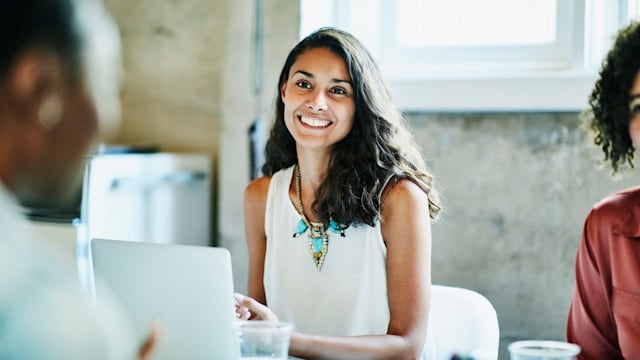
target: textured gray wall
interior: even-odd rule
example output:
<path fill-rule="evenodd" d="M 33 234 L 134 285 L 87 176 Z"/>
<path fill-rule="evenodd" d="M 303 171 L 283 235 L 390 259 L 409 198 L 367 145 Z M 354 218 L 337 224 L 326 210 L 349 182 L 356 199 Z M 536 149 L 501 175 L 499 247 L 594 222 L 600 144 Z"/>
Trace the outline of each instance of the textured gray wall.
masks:
<path fill-rule="evenodd" d="M 597 159 L 601 159 L 601 154 L 580 127 L 577 114 L 545 114 L 519 113 L 515 114 L 411 114 L 409 123 L 433 170 L 445 200 L 445 212 L 440 221 L 433 226 L 433 282 L 470 288 L 483 294 L 496 306 L 501 328 L 501 359 L 508 359 L 506 348 L 510 342 L 521 339 L 564 339 L 564 328 L 573 285 L 573 264 L 583 222 L 592 205 L 606 194 L 638 183 L 638 176 L 628 176 L 614 182 L 608 168 L 597 169 Z"/>
<path fill-rule="evenodd" d="M 507 359 L 505 348 L 509 342 L 523 338 L 562 339 L 573 279 L 573 263 L 583 221 L 592 204 L 606 194 L 639 182 L 637 174 L 614 182 L 608 169 L 597 170 L 595 164 L 600 155 L 578 127 L 577 114 L 410 114 L 408 121 L 435 174 L 447 206 L 441 220 L 433 226 L 433 279 L 435 283 L 471 288 L 487 296 L 497 309 L 501 327 L 501 359 Z M 131 144 L 154 143 L 169 151 L 199 151 L 212 153 L 216 187 L 214 229 L 217 243 L 232 250 L 237 291 L 245 292 L 247 265 L 243 226 L 242 193 L 249 179 L 247 129 L 256 116 L 253 93 L 253 1 L 249 0 L 105 0 L 121 28 L 125 50 L 126 83 L 123 90 L 124 122 L 118 141 Z M 260 114 L 267 123 L 270 118 L 278 73 L 288 51 L 296 41 L 299 23 L 297 1 L 269 0 L 265 2 L 265 92 L 260 102 Z"/>
<path fill-rule="evenodd" d="M 124 53 L 125 79 L 122 93 L 123 103 L 123 121 L 118 141 L 123 143 L 136 144 L 157 144 L 167 151 L 204 151 L 216 155 L 218 144 L 218 130 L 220 121 L 221 83 L 225 52 L 220 50 L 225 43 L 225 36 L 229 23 L 230 1 L 190 0 L 186 1 L 170 0 L 105 0 L 106 4 L 113 14 L 119 26 L 123 41 Z"/>

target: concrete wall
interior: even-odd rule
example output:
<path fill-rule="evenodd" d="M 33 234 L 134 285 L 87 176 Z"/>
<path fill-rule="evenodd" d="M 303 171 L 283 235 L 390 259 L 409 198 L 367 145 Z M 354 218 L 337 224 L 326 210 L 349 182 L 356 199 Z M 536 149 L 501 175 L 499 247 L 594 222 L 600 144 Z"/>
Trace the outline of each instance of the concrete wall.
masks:
<path fill-rule="evenodd" d="M 116 18 L 123 38 L 125 74 L 125 81 L 122 94 L 124 112 L 119 141 L 132 144 L 157 144 L 168 151 L 205 151 L 215 155 L 218 147 L 217 131 L 220 126 L 221 81 L 225 52 L 219 50 L 225 43 L 225 35 L 229 22 L 229 13 L 232 2 L 196 0 L 182 1 L 166 1 L 141 0 L 132 2 L 125 0 L 107 0 L 107 5 Z"/>
<path fill-rule="evenodd" d="M 577 114 L 410 114 L 409 122 L 439 182 L 446 208 L 441 220 L 434 225 L 433 278 L 435 283 L 467 287 L 481 292 L 490 299 L 498 311 L 502 335 L 501 358 L 506 359 L 506 345 L 513 340 L 528 338 L 562 339 L 573 279 L 573 262 L 583 220 L 592 204 L 606 194 L 639 182 L 636 175 L 617 181 L 612 180 L 608 170 L 596 170 L 594 159 L 600 155 L 577 126 Z M 265 41 L 264 94 L 256 108 L 253 91 L 253 0 L 137 0 L 105 0 L 121 28 L 125 49 L 126 82 L 123 90 L 124 121 L 118 141 L 129 144 L 158 144 L 166 151 L 210 153 L 214 159 L 215 187 L 213 223 L 216 243 L 232 250 L 237 291 L 245 292 L 247 266 L 242 213 L 242 193 L 249 180 L 248 127 L 257 116 L 268 125 L 271 114 L 277 76 L 285 56 L 296 41 L 299 22 L 296 2 L 281 0 L 265 0 Z"/>
<path fill-rule="evenodd" d="M 413 114 L 409 117 L 414 133 L 433 169 L 445 200 L 445 212 L 440 221 L 433 226 L 433 282 L 470 288 L 484 294 L 496 307 L 501 327 L 501 359 L 508 359 L 506 348 L 510 342 L 522 339 L 564 339 L 564 328 L 573 285 L 573 266 L 583 222 L 592 205 L 606 194 L 639 183 L 638 175 L 627 176 L 615 182 L 611 177 L 609 168 L 597 169 L 596 164 L 603 157 L 580 126 L 577 114 L 521 114 Z"/>

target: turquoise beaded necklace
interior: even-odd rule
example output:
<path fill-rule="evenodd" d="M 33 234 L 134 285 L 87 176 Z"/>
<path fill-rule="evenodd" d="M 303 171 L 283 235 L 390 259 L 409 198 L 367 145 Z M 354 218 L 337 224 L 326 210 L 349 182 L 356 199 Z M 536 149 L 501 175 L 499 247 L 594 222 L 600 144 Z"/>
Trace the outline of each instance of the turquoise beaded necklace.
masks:
<path fill-rule="evenodd" d="M 296 192 L 301 218 L 298 222 L 293 237 L 301 236 L 304 233 L 309 229 L 310 230 L 308 234 L 309 249 L 316 267 L 320 271 L 322 267 L 328 250 L 329 240 L 327 229 L 324 224 L 313 223 L 308 220 L 305 214 L 301 194 L 301 183 L 299 166 L 296 165 L 295 170 Z M 343 237 L 345 236 L 344 227 L 342 227 L 331 218 L 329 222 L 328 230 L 334 233 L 339 234 Z"/>

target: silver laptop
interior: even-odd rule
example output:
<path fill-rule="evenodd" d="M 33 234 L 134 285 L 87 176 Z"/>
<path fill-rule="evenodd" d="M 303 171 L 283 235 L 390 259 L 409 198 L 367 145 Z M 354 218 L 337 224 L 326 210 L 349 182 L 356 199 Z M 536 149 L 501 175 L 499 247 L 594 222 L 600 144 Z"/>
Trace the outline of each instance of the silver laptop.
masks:
<path fill-rule="evenodd" d="M 157 319 L 162 323 L 163 333 L 151 359 L 155 360 L 194 359 L 235 359 L 239 357 L 236 333 L 234 329 L 235 317 L 231 260 L 229 251 L 223 248 L 199 246 L 96 239 L 91 242 L 96 302 L 100 305 L 101 294 L 105 295 L 105 285 L 120 302 L 130 318 L 139 341 L 147 337 L 152 322 Z"/>

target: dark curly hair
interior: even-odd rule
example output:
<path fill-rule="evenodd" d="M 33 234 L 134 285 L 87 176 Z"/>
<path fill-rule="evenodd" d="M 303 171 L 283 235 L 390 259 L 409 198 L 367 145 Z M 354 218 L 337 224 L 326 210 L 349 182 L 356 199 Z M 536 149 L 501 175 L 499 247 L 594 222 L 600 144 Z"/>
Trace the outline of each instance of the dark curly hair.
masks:
<path fill-rule="evenodd" d="M 393 104 L 391 94 L 374 59 L 361 43 L 349 33 L 333 28 L 321 28 L 300 41 L 290 52 L 280 74 L 277 92 L 275 120 L 266 147 L 266 162 L 262 170 L 265 175 L 271 175 L 280 170 L 297 164 L 296 143 L 286 127 L 284 119 L 284 106 L 280 93 L 281 86 L 288 80 L 290 69 L 301 54 L 308 50 L 316 48 L 327 48 L 345 61 L 353 84 L 355 105 L 354 124 L 348 135 L 334 146 L 329 162 L 325 180 L 317 190 L 312 208 L 321 221 L 327 224 L 330 218 L 343 225 L 373 224 L 379 215 L 380 205 L 379 194 L 385 180 L 391 176 L 395 179 L 405 178 L 414 182 L 428 195 L 430 216 L 435 219 L 441 208 L 431 175 L 428 171 L 411 135 L 405 127 L 403 117 Z"/>
<path fill-rule="evenodd" d="M 601 147 L 605 155 L 605 159 L 610 161 L 614 174 L 624 162 L 633 167 L 633 157 L 634 147 L 628 131 L 628 126 L 631 115 L 629 108 L 630 94 L 631 87 L 640 67 L 640 23 L 634 22 L 618 31 L 612 48 L 608 53 L 602 65 L 597 81 L 589 99 L 590 107 L 581 114 L 587 125 L 595 134 L 594 143 Z"/>

